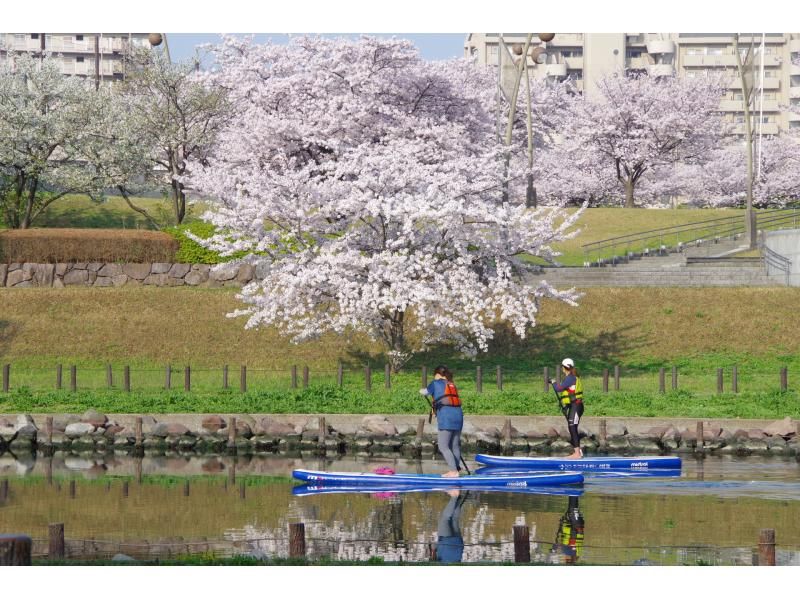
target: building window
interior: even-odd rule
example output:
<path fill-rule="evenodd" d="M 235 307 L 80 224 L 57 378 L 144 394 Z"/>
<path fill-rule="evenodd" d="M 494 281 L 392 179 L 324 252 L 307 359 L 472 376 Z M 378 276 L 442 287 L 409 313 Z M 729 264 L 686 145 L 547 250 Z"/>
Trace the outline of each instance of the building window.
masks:
<path fill-rule="evenodd" d="M 567 50 L 561 50 L 561 56 L 565 58 L 579 58 L 583 56 L 583 52 L 582 49 L 571 49 Z"/>
<path fill-rule="evenodd" d="M 642 53 L 642 51 L 638 49 L 631 49 L 627 50 L 626 54 L 629 59 L 633 58 L 637 58 L 641 57 Z"/>
<path fill-rule="evenodd" d="M 34 33 L 30 35 L 31 39 L 36 40 L 40 39 L 39 38 L 39 34 L 38 33 Z"/>
<path fill-rule="evenodd" d="M 76 56 L 76 62 L 79 63 L 83 63 L 85 59 L 86 58 L 82 56 L 78 56 L 77 58 Z"/>
<path fill-rule="evenodd" d="M 573 80 L 583 80 L 583 73 L 582 69 L 569 69 L 567 72 L 567 77 Z"/>
<path fill-rule="evenodd" d="M 711 47 L 707 48 L 707 54 L 709 55 L 718 56 L 723 54 L 724 52 L 722 47 Z"/>
<path fill-rule="evenodd" d="M 800 121 L 790 121 L 789 126 L 789 128 L 796 129 L 800 129 Z"/>
<path fill-rule="evenodd" d="M 77 35 L 75 35 L 75 41 L 84 41 L 84 36 L 81 34 Z"/>

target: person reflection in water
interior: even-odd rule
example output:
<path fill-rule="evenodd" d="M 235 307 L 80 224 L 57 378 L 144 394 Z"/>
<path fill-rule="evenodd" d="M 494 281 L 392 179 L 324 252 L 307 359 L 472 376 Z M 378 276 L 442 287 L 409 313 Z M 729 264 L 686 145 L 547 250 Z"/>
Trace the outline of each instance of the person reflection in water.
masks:
<path fill-rule="evenodd" d="M 570 495 L 567 509 L 560 519 L 556 537 L 551 553 L 556 561 L 574 565 L 582 555 L 584 539 L 584 520 L 583 515 L 579 509 L 579 497 Z"/>
<path fill-rule="evenodd" d="M 464 544 L 460 528 L 461 509 L 466 498 L 466 493 L 461 497 L 458 489 L 447 490 L 450 500 L 440 516 L 437 531 L 438 538 L 436 548 L 436 560 L 447 563 L 461 562 L 463 557 Z"/>

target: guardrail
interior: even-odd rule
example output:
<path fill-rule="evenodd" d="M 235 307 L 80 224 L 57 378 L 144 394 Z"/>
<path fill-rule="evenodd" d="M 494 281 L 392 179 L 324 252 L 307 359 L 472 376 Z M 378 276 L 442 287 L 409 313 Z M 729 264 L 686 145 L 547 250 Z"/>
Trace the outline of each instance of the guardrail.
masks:
<path fill-rule="evenodd" d="M 765 245 L 762 246 L 764 265 L 768 277 L 772 274 L 771 270 L 773 269 L 784 274 L 785 278 L 786 286 L 790 286 L 791 261 L 790 259 L 772 250 Z"/>
<path fill-rule="evenodd" d="M 584 267 L 602 266 L 628 262 L 632 258 L 681 252 L 690 245 L 698 246 L 707 242 L 718 242 L 725 238 L 734 239 L 745 233 L 745 218 L 741 215 L 710 219 L 686 224 L 660 228 L 615 237 L 582 245 L 584 253 Z M 800 210 L 791 210 L 775 209 L 756 213 L 756 226 L 759 231 L 777 228 L 797 228 L 800 224 Z"/>

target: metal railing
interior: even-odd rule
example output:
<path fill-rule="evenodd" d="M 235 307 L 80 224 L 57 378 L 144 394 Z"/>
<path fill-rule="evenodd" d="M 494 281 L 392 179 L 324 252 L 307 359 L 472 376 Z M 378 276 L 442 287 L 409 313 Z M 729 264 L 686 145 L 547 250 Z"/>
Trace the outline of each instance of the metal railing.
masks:
<path fill-rule="evenodd" d="M 786 286 L 790 286 L 791 261 L 790 259 L 777 253 L 765 245 L 762 245 L 763 261 L 767 276 L 773 275 L 771 270 L 776 270 L 780 273 L 783 273 L 785 277 Z"/>
<path fill-rule="evenodd" d="M 685 224 L 648 230 L 615 237 L 582 245 L 584 253 L 584 267 L 611 265 L 628 262 L 631 258 L 682 252 L 687 246 L 698 246 L 708 242 L 718 242 L 724 238 L 734 239 L 745 233 L 745 218 L 741 215 L 716 218 Z M 756 226 L 759 231 L 778 228 L 797 228 L 800 224 L 800 210 L 788 210 L 776 209 L 756 213 Z"/>

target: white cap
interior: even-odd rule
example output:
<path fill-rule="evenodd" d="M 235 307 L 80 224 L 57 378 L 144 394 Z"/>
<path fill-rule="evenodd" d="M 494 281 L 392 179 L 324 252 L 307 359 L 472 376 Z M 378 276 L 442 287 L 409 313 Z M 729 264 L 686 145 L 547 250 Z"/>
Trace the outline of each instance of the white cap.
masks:
<path fill-rule="evenodd" d="M 574 363 L 572 359 L 570 358 L 566 358 L 560 363 L 565 367 L 572 368 L 574 367 Z"/>

